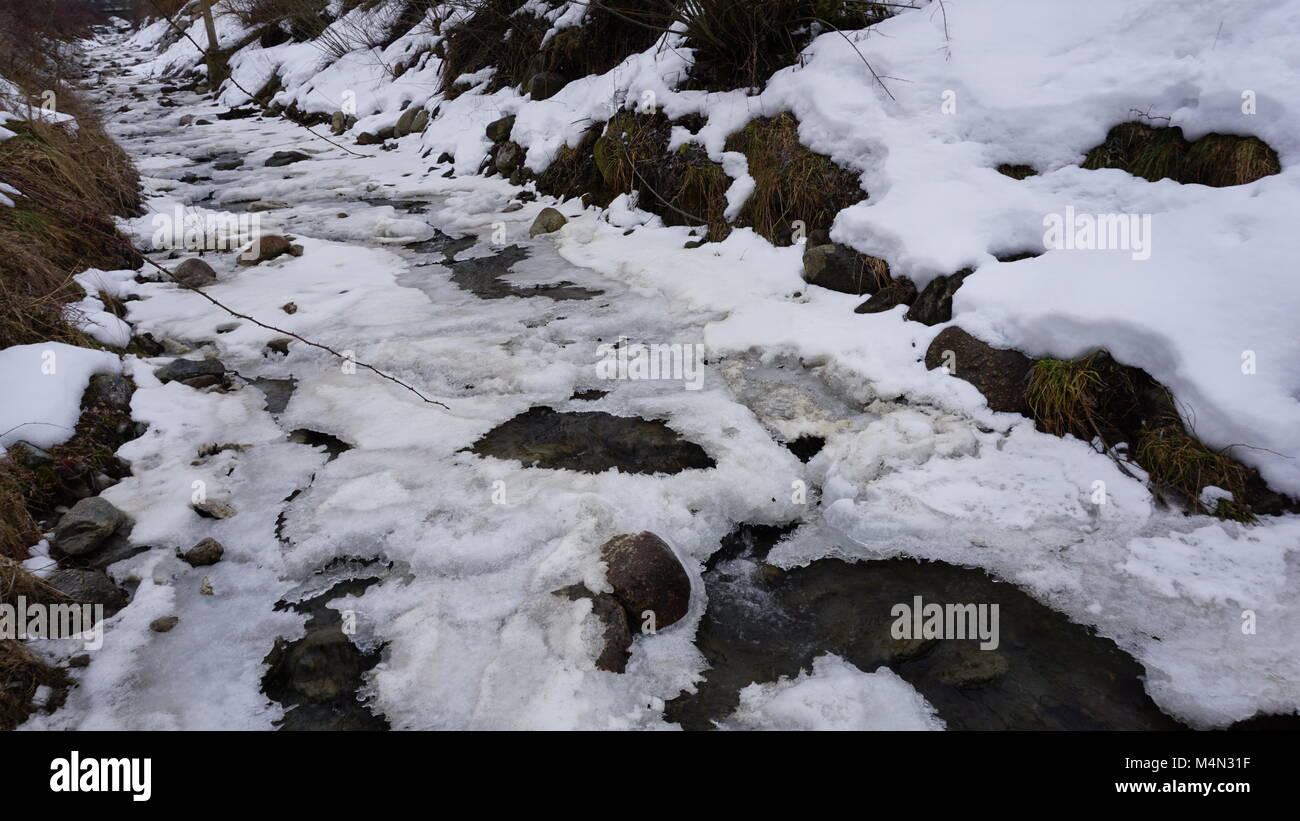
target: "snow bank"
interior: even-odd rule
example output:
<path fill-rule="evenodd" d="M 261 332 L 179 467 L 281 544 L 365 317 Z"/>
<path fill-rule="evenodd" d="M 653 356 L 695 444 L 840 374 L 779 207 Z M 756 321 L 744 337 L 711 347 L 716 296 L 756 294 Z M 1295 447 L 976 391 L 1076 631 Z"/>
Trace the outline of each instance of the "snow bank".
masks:
<path fill-rule="evenodd" d="M 0 446 L 7 446 L 22 439 L 39 447 L 47 447 L 62 443 L 72 436 L 80 414 L 81 399 L 91 377 L 99 373 L 121 373 L 121 362 L 115 354 L 53 342 L 8 347 L 0 351 L 0 382 L 5 388 L 5 400 L 0 406 Z"/>
<path fill-rule="evenodd" d="M 752 684 L 741 690 L 739 707 L 722 726 L 727 729 L 752 730 L 912 731 L 943 730 L 945 725 L 925 698 L 892 670 L 883 666 L 873 673 L 866 673 L 835 655 L 827 654 L 814 659 L 812 672 L 802 671 L 797 678 L 783 678 L 770 684 Z"/>

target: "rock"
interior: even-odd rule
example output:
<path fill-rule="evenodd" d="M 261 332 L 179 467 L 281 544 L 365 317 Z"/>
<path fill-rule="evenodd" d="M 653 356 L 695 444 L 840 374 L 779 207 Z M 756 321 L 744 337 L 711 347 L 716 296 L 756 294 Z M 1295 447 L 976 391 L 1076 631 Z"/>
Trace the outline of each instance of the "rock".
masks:
<path fill-rule="evenodd" d="M 430 113 L 425 108 L 421 107 L 417 111 L 410 124 L 410 133 L 422 133 L 427 127 L 430 120 Z"/>
<path fill-rule="evenodd" d="M 192 503 L 191 507 L 197 514 L 204 518 L 223 519 L 229 518 L 237 514 L 236 509 L 225 503 L 209 499 L 201 502 Z"/>
<path fill-rule="evenodd" d="M 238 264 L 242 266 L 251 266 L 272 260 L 284 254 L 292 254 L 294 246 L 287 238 L 281 235 L 264 235 L 255 240 L 249 248 L 241 252 L 237 258 Z"/>
<path fill-rule="evenodd" d="M 155 371 L 155 375 L 161 382 L 182 381 L 206 376 L 223 377 L 225 372 L 225 366 L 219 359 L 192 360 L 179 358 L 173 360 Z"/>
<path fill-rule="evenodd" d="M 177 123 L 181 126 L 188 126 L 193 122 L 194 118 L 194 114 L 186 114 L 181 117 Z"/>
<path fill-rule="evenodd" d="M 89 666 L 91 659 L 89 654 L 83 653 L 69 659 L 67 663 L 68 667 L 74 669 L 81 669 Z"/>
<path fill-rule="evenodd" d="M 280 167 L 310 159 L 310 155 L 299 151 L 277 151 L 270 156 L 263 164 L 267 167 Z"/>
<path fill-rule="evenodd" d="M 436 164 L 443 164 L 454 163 L 455 157 L 450 152 L 443 151 L 436 160 Z"/>
<path fill-rule="evenodd" d="M 567 223 L 567 219 L 556 208 L 548 207 L 541 211 L 528 231 L 531 238 L 538 235 L 551 233 L 557 231 Z"/>
<path fill-rule="evenodd" d="M 989 683 L 1005 674 L 1009 668 L 1009 664 L 1005 656 L 995 650 L 982 650 L 976 645 L 965 642 L 958 642 L 954 646 L 950 655 L 955 657 L 947 666 L 941 666 L 938 678 L 942 682 L 951 686 L 963 688 L 974 687 Z"/>
<path fill-rule="evenodd" d="M 185 552 L 182 558 L 193 567 L 207 566 L 212 565 L 220 561 L 224 553 L 224 548 L 219 542 L 211 538 L 205 538 Z"/>
<path fill-rule="evenodd" d="M 566 79 L 560 74 L 553 72 L 540 72 L 533 75 L 528 85 L 528 91 L 533 100 L 545 100 L 557 94 L 567 83 Z"/>
<path fill-rule="evenodd" d="M 920 293 L 905 316 L 906 319 L 932 326 L 952 320 L 952 298 L 966 277 L 973 273 L 972 269 L 964 269 L 951 275 L 935 277 Z"/>
<path fill-rule="evenodd" d="M 917 290 L 911 280 L 905 277 L 899 277 L 875 293 L 866 301 L 855 308 L 855 313 L 866 314 L 887 311 L 899 305 L 910 305 L 917 298 Z"/>
<path fill-rule="evenodd" d="M 287 314 L 293 315 L 297 312 L 298 308 L 294 302 L 289 302 L 282 306 L 282 310 Z"/>
<path fill-rule="evenodd" d="M 250 203 L 247 207 L 247 212 L 263 212 L 282 209 L 290 207 L 289 203 L 283 201 L 273 200 L 260 200 Z"/>
<path fill-rule="evenodd" d="M 56 545 L 62 553 L 72 556 L 81 556 L 92 552 L 129 520 L 126 514 L 101 497 L 91 497 L 77 502 L 59 521 L 54 532 Z"/>
<path fill-rule="evenodd" d="M 565 596 L 571 600 L 588 599 L 592 601 L 592 614 L 603 627 L 603 641 L 602 648 L 595 662 L 597 669 L 620 674 L 625 671 L 633 639 L 626 612 L 620 602 L 609 594 L 594 594 L 581 583 L 554 591 L 555 595 Z"/>
<path fill-rule="evenodd" d="M 105 573 L 98 570 L 64 569 L 56 571 L 44 579 L 46 583 L 66 596 L 74 602 L 84 604 L 100 604 L 104 606 L 106 615 L 112 615 L 128 603 L 128 595 L 115 585 Z"/>
<path fill-rule="evenodd" d="M 407 135 L 415 131 L 414 124 L 417 115 L 424 110 L 422 106 L 411 106 L 404 110 L 400 116 L 394 128 L 394 136 L 399 138 Z"/>
<path fill-rule="evenodd" d="M 225 171 L 236 169 L 243 165 L 244 161 L 242 158 L 236 158 L 234 159 L 224 160 L 213 163 L 213 169 Z"/>
<path fill-rule="evenodd" d="M 331 117 L 331 133 L 336 136 L 343 134 L 346 129 L 346 115 L 341 111 L 335 111 Z"/>
<path fill-rule="evenodd" d="M 217 275 L 213 268 L 202 259 L 196 257 L 187 259 L 172 269 L 172 278 L 185 287 L 197 288 L 217 283 Z"/>
<path fill-rule="evenodd" d="M 103 542 L 99 548 L 90 556 L 86 558 L 89 568 L 104 570 L 117 562 L 127 559 L 151 549 L 150 545 L 140 545 L 132 542 L 129 537 L 130 526 L 120 529 Z"/>
<path fill-rule="evenodd" d="M 362 654 L 336 626 L 331 629 L 319 629 L 309 632 L 304 638 L 291 642 L 277 638 L 271 652 L 265 660 L 268 669 L 264 682 L 275 682 L 275 689 L 287 691 L 310 703 L 324 703 L 353 693 L 361 680 L 363 669 Z"/>
<path fill-rule="evenodd" d="M 524 152 L 521 146 L 513 142 L 508 141 L 500 145 L 494 161 L 495 166 L 503 175 L 508 176 L 518 168 L 524 157 Z"/>
<path fill-rule="evenodd" d="M 1017 351 L 997 349 L 977 339 L 958 327 L 952 326 L 945 329 L 936 336 L 926 352 L 925 365 L 930 369 L 948 365 L 952 375 L 971 383 L 984 395 L 990 408 L 995 411 L 1014 412 L 1028 415 L 1029 409 L 1024 395 L 1033 361 Z"/>
<path fill-rule="evenodd" d="M 224 377 L 212 375 L 205 375 L 182 380 L 179 382 L 195 390 L 202 390 L 224 384 Z"/>
<path fill-rule="evenodd" d="M 514 115 L 510 115 L 499 119 L 487 125 L 485 132 L 487 137 L 491 142 L 496 143 L 503 141 L 509 138 L 513 128 L 516 119 Z"/>
<path fill-rule="evenodd" d="M 132 387 L 126 377 L 120 374 L 100 374 L 91 378 L 87 391 L 90 398 L 94 401 L 99 402 L 119 410 L 129 410 L 131 401 Z"/>
<path fill-rule="evenodd" d="M 213 121 L 201 118 L 194 121 L 193 125 L 211 125 Z"/>
<path fill-rule="evenodd" d="M 502 213 L 512 213 L 523 209 L 524 205 L 520 202 L 513 202 L 502 208 Z"/>
<path fill-rule="evenodd" d="M 840 292 L 858 295 L 868 293 L 876 287 L 876 281 L 888 277 L 888 265 L 882 260 L 859 253 L 843 245 L 832 243 L 807 247 L 803 256 L 804 269 L 803 280 L 808 283 Z"/>
<path fill-rule="evenodd" d="M 294 341 L 290 338 L 281 337 L 272 340 L 267 343 L 265 347 L 266 350 L 282 356 L 287 356 L 289 352 L 289 345 Z"/>
<path fill-rule="evenodd" d="M 149 626 L 153 632 L 162 633 L 170 632 L 179 622 L 179 616 L 169 616 L 161 617 L 152 621 Z"/>
<path fill-rule="evenodd" d="M 52 463 L 54 459 L 48 452 L 25 441 L 16 441 L 7 447 L 6 457 L 14 463 L 30 469 L 36 469 Z"/>
<path fill-rule="evenodd" d="M 634 624 L 641 623 L 647 610 L 654 614 L 654 627 L 658 629 L 670 626 L 686 615 L 690 605 L 691 584 L 689 576 L 669 546 L 657 535 L 648 531 L 637 534 L 622 534 L 607 541 L 600 549 L 602 559 L 607 565 L 606 579 L 613 588 L 613 595 L 628 611 Z"/>
<path fill-rule="evenodd" d="M 211 583 L 210 577 L 205 576 L 202 581 L 199 590 L 200 595 L 214 596 L 214 589 Z"/>

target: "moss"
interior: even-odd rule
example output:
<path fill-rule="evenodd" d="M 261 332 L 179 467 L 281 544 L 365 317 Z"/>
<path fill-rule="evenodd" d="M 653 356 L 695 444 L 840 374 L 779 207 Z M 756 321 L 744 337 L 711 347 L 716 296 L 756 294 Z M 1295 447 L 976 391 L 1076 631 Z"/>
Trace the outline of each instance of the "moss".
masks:
<path fill-rule="evenodd" d="M 754 120 L 727 141 L 726 150 L 739 151 L 746 156 L 756 187 L 739 214 L 738 224 L 753 227 L 755 231 L 776 244 L 787 245 L 793 242 L 793 222 L 802 221 L 807 232 L 829 229 L 839 211 L 867 197 L 856 174 L 838 166 L 830 158 L 813 152 L 799 142 L 797 120 L 788 112 L 773 117 Z"/>
<path fill-rule="evenodd" d="M 1086 169 L 1116 168 L 1151 181 L 1169 179 L 1186 184 L 1200 184 L 1217 187 L 1245 184 L 1280 171 L 1280 161 L 1275 151 L 1258 138 L 1219 134 L 1211 134 L 1190 143 L 1178 127 L 1153 127 L 1143 123 L 1131 122 L 1118 125 L 1111 129 L 1103 143 L 1088 152 L 1082 165 Z"/>

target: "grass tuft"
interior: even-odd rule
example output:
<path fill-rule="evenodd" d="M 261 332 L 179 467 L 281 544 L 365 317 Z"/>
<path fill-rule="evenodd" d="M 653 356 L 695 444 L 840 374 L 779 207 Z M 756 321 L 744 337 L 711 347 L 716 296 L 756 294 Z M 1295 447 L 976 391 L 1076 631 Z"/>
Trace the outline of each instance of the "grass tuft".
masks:
<path fill-rule="evenodd" d="M 1281 167 L 1277 152 L 1258 138 L 1219 134 L 1209 134 L 1193 142 L 1186 140 L 1180 127 L 1154 127 L 1138 121 L 1118 125 L 1111 129 L 1103 143 L 1087 153 L 1082 167 L 1086 169 L 1117 168 L 1151 181 L 1168 178 L 1184 184 L 1198 184 L 1221 187 L 1245 184 L 1269 175 L 1280 173 Z"/>
<path fill-rule="evenodd" d="M 788 112 L 773 117 L 756 119 L 728 139 L 726 149 L 743 153 L 748 160 L 749 172 L 755 181 L 755 189 L 739 214 L 738 224 L 753 227 L 755 231 L 779 246 L 793 243 L 793 222 L 802 221 L 807 232 L 829 229 L 839 211 L 866 198 L 857 174 L 837 166 L 829 157 L 812 152 L 799 141 L 797 120 Z"/>

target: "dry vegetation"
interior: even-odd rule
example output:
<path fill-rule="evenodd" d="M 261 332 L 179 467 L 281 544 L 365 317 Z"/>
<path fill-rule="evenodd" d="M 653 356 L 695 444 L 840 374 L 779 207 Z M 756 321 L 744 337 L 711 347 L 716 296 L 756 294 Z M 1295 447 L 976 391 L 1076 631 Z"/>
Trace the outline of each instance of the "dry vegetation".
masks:
<path fill-rule="evenodd" d="M 94 344 L 66 323 L 65 303 L 82 295 L 72 276 L 87 267 L 118 268 L 138 266 L 138 254 L 114 227 L 113 217 L 135 214 L 140 206 L 137 174 L 126 155 L 106 135 L 95 112 L 79 98 L 72 85 L 79 70 L 65 43 L 87 34 L 94 17 L 76 3 L 0 0 L 0 76 L 18 87 L 0 99 L 0 107 L 26 119 L 5 124 L 16 135 L 0 142 L 0 180 L 21 192 L 12 196 L 15 206 L 0 209 L 0 348 L 49 340 Z M 0 462 L 0 601 L 58 601 L 61 596 L 26 571 L 20 564 L 42 531 L 32 515 L 66 499 L 73 470 L 113 469 L 112 453 L 129 429 L 122 421 L 91 412 L 78 427 L 77 436 L 62 446 L 44 478 L 8 461 Z M 70 683 L 65 672 L 50 666 L 16 640 L 0 641 L 0 728 L 12 728 L 30 712 L 37 687 L 65 688 Z M 75 117 L 75 128 L 47 116 L 40 107 L 51 101 L 58 112 Z"/>
<path fill-rule="evenodd" d="M 1129 122 L 1113 127 L 1102 144 L 1089 151 L 1082 166 L 1087 169 L 1117 168 L 1151 181 L 1167 178 L 1180 183 L 1194 183 L 1217 187 L 1240 185 L 1280 172 L 1280 162 L 1276 151 L 1258 138 L 1221 134 L 1209 134 L 1195 141 L 1187 141 L 1179 127 L 1156 127 L 1140 122 Z"/>

